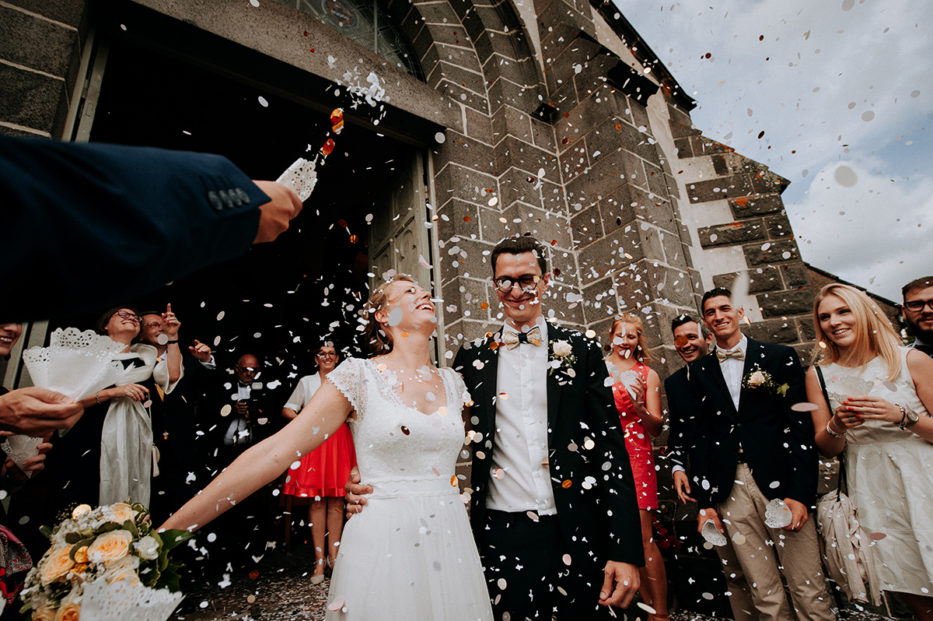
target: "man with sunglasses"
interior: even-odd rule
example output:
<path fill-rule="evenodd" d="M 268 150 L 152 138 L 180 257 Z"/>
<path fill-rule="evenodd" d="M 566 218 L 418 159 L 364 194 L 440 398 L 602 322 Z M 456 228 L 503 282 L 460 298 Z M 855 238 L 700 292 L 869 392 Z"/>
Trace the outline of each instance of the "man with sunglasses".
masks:
<path fill-rule="evenodd" d="M 902 288 L 903 302 L 902 310 L 904 319 L 915 339 L 913 347 L 933 357 L 933 275 L 916 279 L 908 283 Z"/>

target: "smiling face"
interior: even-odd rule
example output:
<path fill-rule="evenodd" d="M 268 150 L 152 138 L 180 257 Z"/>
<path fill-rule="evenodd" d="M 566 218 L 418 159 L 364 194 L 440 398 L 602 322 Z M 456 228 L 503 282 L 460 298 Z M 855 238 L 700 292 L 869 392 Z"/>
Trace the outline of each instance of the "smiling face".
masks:
<path fill-rule="evenodd" d="M 708 298 L 703 306 L 703 320 L 708 329 L 712 332 L 719 346 L 728 349 L 734 347 L 741 339 L 741 333 L 739 329 L 739 323 L 744 315 L 743 309 L 734 307 L 730 298 L 723 295 Z"/>
<path fill-rule="evenodd" d="M 254 380 L 259 369 L 259 362 L 257 357 L 251 354 L 243 354 L 238 360 L 234 370 L 238 381 L 244 385 L 249 384 Z"/>
<path fill-rule="evenodd" d="M 9 323 L 5 324 L 0 324 L 0 358 L 9 356 L 12 349 L 22 333 L 22 325 L 17 323 Z"/>
<path fill-rule="evenodd" d="M 380 309 L 376 312 L 376 319 L 383 327 L 387 334 L 393 332 L 409 333 L 414 331 L 430 333 L 434 331 L 436 324 L 435 308 L 429 292 L 416 283 L 405 280 L 394 280 L 385 287 L 385 300 Z"/>
<path fill-rule="evenodd" d="M 702 337 L 700 326 L 697 322 L 690 321 L 676 327 L 673 332 L 675 349 L 685 362 L 690 363 L 705 355 L 708 351 L 708 341 Z"/>
<path fill-rule="evenodd" d="M 933 286 L 929 287 L 919 288 L 908 291 L 904 296 L 903 315 L 913 334 L 926 343 L 933 343 Z M 911 306 L 919 307 L 915 310 L 911 310 Z"/>
<path fill-rule="evenodd" d="M 549 274 L 542 274 L 538 260 L 534 252 L 524 252 L 518 254 L 504 253 L 497 256 L 494 274 L 494 282 L 499 300 L 506 318 L 511 325 L 517 328 L 535 323 L 542 314 L 540 299 L 548 284 Z"/>
<path fill-rule="evenodd" d="M 617 322 L 614 328 L 611 337 L 613 351 L 622 358 L 632 358 L 636 354 L 639 344 L 639 335 L 637 326 L 631 323 L 625 322 Z"/>
<path fill-rule="evenodd" d="M 128 343 L 137 337 L 140 331 L 140 318 L 131 308 L 121 308 L 111 316 L 105 325 L 104 332 L 112 339 L 119 342 L 124 342 Z"/>
<path fill-rule="evenodd" d="M 335 348 L 331 346 L 322 346 L 315 355 L 315 359 L 319 367 L 320 371 L 326 374 L 333 370 L 336 366 L 339 358 Z"/>
<path fill-rule="evenodd" d="M 153 345 L 157 345 L 159 336 L 163 334 L 164 324 L 161 315 L 157 314 L 146 314 L 142 316 L 142 322 L 140 338 L 144 342 Z"/>
<path fill-rule="evenodd" d="M 841 350 L 849 348 L 856 344 L 857 338 L 857 318 L 847 304 L 840 297 L 831 294 L 825 296 L 818 306 L 817 313 L 820 329 L 826 337 Z"/>

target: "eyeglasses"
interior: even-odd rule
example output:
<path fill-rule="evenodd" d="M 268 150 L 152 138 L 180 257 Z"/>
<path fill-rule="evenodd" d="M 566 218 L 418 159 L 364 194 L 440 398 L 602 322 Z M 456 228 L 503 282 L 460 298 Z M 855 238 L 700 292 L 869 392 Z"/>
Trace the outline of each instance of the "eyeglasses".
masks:
<path fill-rule="evenodd" d="M 322 352 L 316 354 L 316 357 L 321 358 L 332 357 L 336 358 L 338 353 L 334 352 Z"/>
<path fill-rule="evenodd" d="M 149 328 L 153 328 L 157 327 L 161 328 L 162 324 L 158 322 L 147 322 L 143 324 L 142 323 L 143 327 Z"/>
<path fill-rule="evenodd" d="M 542 276 L 530 274 L 525 274 L 516 278 L 503 276 L 495 279 L 493 281 L 497 289 L 504 293 L 508 293 L 517 283 L 524 292 L 528 293 L 533 292 L 536 288 Z"/>
<path fill-rule="evenodd" d="M 115 314 L 123 319 L 128 319 L 133 321 L 139 324 L 141 321 L 141 317 L 137 315 L 123 311 L 117 311 Z"/>
<path fill-rule="evenodd" d="M 931 311 L 933 311 L 933 299 L 928 300 L 913 300 L 905 302 L 904 306 L 912 312 L 919 312 L 923 311 L 925 307 L 929 306 Z"/>
<path fill-rule="evenodd" d="M 253 367 L 237 367 L 237 369 L 243 372 L 253 372 L 257 371 L 257 368 Z"/>

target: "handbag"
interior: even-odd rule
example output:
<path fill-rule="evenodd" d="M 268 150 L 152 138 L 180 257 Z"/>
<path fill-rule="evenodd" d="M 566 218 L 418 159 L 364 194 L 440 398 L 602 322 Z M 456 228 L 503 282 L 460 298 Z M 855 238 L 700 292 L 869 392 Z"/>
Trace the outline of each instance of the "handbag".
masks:
<path fill-rule="evenodd" d="M 874 567 L 871 548 L 872 542 L 867 533 L 859 524 L 856 506 L 842 490 L 846 483 L 845 451 L 839 455 L 840 471 L 836 489 L 821 496 L 817 502 L 817 519 L 824 564 L 828 577 L 836 583 L 850 601 L 869 603 L 877 606 L 882 604 L 880 584 Z M 816 370 L 827 406 L 831 407 L 821 369 L 816 365 Z"/>

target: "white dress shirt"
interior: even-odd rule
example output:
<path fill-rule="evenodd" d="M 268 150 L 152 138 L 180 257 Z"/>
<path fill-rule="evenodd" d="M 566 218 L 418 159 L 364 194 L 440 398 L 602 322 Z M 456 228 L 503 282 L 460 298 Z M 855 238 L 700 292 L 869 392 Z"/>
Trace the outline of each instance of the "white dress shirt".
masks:
<path fill-rule="evenodd" d="M 719 362 L 724 379 L 736 410 L 738 413 L 741 389 L 742 377 L 745 361 L 734 358 L 729 358 Z M 719 348 L 724 352 L 731 352 L 740 351 L 747 356 L 748 339 L 744 334 L 737 345 L 730 349 Z"/>
<path fill-rule="evenodd" d="M 487 499 L 487 508 L 507 512 L 520 512 L 533 511 L 540 515 L 556 515 L 556 506 L 550 479 L 548 460 L 547 368 L 548 356 L 547 326 L 542 316 L 536 323 L 542 333 L 542 342 L 538 347 L 525 342 L 510 350 L 505 345 L 498 348 L 498 357 L 495 445 L 492 456 L 492 468 Z M 515 329 L 507 325 L 502 329 L 515 333 Z"/>

